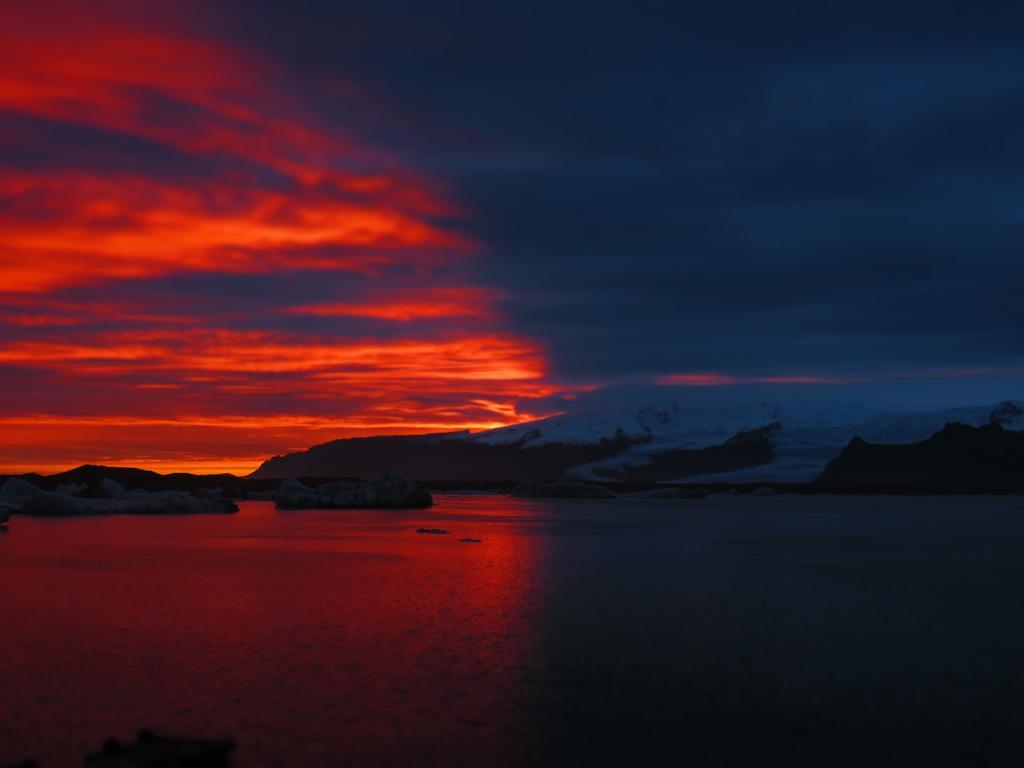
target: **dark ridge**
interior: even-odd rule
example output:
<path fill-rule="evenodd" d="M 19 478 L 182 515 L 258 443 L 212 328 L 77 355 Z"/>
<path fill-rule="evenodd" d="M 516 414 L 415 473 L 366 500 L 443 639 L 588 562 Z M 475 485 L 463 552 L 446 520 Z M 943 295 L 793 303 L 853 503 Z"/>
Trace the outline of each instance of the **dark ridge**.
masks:
<path fill-rule="evenodd" d="M 943 492 L 1024 492 L 1024 433 L 1004 430 L 996 421 L 985 426 L 974 427 L 960 423 L 951 423 L 924 441 L 909 444 L 883 445 L 869 443 L 858 437 L 853 439 L 836 458 L 829 463 L 819 479 L 822 484 L 925 489 Z"/>
<path fill-rule="evenodd" d="M 668 488 L 702 489 L 712 494 L 730 493 L 746 495 L 763 488 L 770 488 L 778 494 L 821 495 L 970 495 L 1001 492 L 1016 493 L 1024 490 L 952 487 L 947 484 L 928 482 L 912 485 L 904 483 L 869 482 L 839 482 L 818 480 L 813 482 L 782 482 L 778 481 L 674 483 L 631 481 L 587 481 L 607 488 L 617 494 Z M 453 480 L 428 480 L 420 482 L 428 491 L 440 494 L 464 491 L 500 494 L 509 494 L 520 481 L 515 479 L 489 481 Z M 215 487 L 208 479 L 224 475 L 192 475 L 183 473 L 156 476 L 161 479 L 149 488 L 133 485 L 127 486 L 129 490 L 188 490 Z M 255 479 L 227 475 L 232 481 L 221 484 L 229 497 L 240 498 L 248 492 L 259 493 L 276 490 L 280 484 L 280 479 Z M 17 475 L 0 475 L 0 486 L 11 477 L 19 477 L 27 480 L 43 490 L 51 491 L 64 484 L 67 473 L 45 476 L 34 473 Z M 304 484 L 313 487 L 334 481 L 359 482 L 366 478 L 320 476 L 314 477 L 305 476 L 297 478 Z M 177 484 L 167 481 L 171 477 L 184 479 L 186 484 Z"/>
<path fill-rule="evenodd" d="M 771 439 L 772 434 L 782 426 L 778 422 L 759 429 L 739 432 L 722 444 L 701 449 L 680 449 L 651 454 L 649 463 L 609 468 L 597 468 L 594 473 L 601 478 L 627 482 L 655 482 L 730 471 L 763 465 L 771 462 L 775 457 Z"/>
<path fill-rule="evenodd" d="M 516 480 L 552 481 L 561 479 L 573 467 L 613 457 L 632 446 L 647 441 L 622 435 L 590 444 L 550 444 L 532 447 L 523 445 L 524 439 L 508 445 L 491 445 L 458 438 L 440 438 L 436 436 L 390 436 L 342 439 L 314 446 L 305 451 L 271 458 L 249 476 L 255 479 L 282 479 L 290 477 L 314 475 L 328 476 L 341 474 L 362 477 L 370 477 L 398 468 L 417 481 L 505 482 L 512 478 Z"/>
<path fill-rule="evenodd" d="M 103 495 L 99 488 L 100 481 L 105 478 L 115 480 L 128 490 L 162 491 L 167 490 L 190 490 L 219 487 L 225 490 L 234 492 L 269 490 L 276 488 L 277 483 L 268 481 L 254 481 L 228 474 L 199 475 L 187 473 L 173 473 L 164 475 L 148 470 L 124 467 L 110 467 L 98 465 L 83 465 L 74 469 L 50 475 L 31 473 L 16 475 L 0 475 L 0 485 L 10 477 L 19 477 L 46 491 L 55 491 L 60 485 L 86 485 L 84 496 Z"/>

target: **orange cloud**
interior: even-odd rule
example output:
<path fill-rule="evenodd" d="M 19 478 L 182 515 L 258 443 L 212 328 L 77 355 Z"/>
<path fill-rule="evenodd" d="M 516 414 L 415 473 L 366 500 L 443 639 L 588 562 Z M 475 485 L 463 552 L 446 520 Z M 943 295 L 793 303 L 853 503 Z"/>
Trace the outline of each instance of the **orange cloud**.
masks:
<path fill-rule="evenodd" d="M 181 152 L 185 163 L 191 158 L 228 156 L 242 162 L 228 174 L 197 176 L 178 181 L 123 172 L 57 169 L 0 172 L 0 199 L 17 201 L 0 219 L 5 238 L 0 255 L 0 291 L 44 291 L 63 286 L 197 270 L 249 273 L 301 269 L 354 270 L 365 274 L 383 265 L 436 258 L 426 248 L 453 250 L 469 248 L 469 240 L 432 224 L 431 216 L 460 213 L 428 181 L 317 120 L 282 87 L 271 63 L 215 40 L 177 30 L 169 23 L 130 26 L 127 6 L 106 17 L 83 13 L 69 3 L 63 22 L 8 3 L 0 9 L 0 27 L 6 31 L 0 51 L 0 109 L 144 139 Z M 346 169 L 354 164 L 378 166 L 367 174 Z"/>
<path fill-rule="evenodd" d="M 319 116 L 316 104 L 299 98 L 287 70 L 268 58 L 211 36 L 200 27 L 202 5 L 183 11 L 181 3 L 132 4 L 115 0 L 84 6 L 68 1 L 46 9 L 21 2 L 0 5 L 0 131 L 6 148 L 34 147 L 33 162 L 0 162 L 0 461 L 0 469 L 57 468 L 87 460 L 168 469 L 251 469 L 266 456 L 336 436 L 496 427 L 549 413 L 530 404 L 564 391 L 550 381 L 545 349 L 505 329 L 496 291 L 473 280 L 473 260 L 480 247 L 458 222 L 469 217 L 436 182 Z M 350 82 L 340 88 L 356 110 L 374 100 Z M 87 131 L 97 157 L 64 136 Z"/>
<path fill-rule="evenodd" d="M 372 200 L 352 202 L 301 189 L 288 193 L 242 187 L 236 190 L 230 205 L 219 204 L 217 198 L 225 193 L 221 179 L 187 188 L 135 176 L 71 174 L 35 175 L 0 173 L 0 198 L 19 201 L 11 213 L 0 214 L 0 222 L 5 234 L 0 257 L 0 292 L 37 292 L 72 285 L 191 271 L 254 273 L 308 269 L 343 270 L 371 275 L 395 263 L 427 266 L 438 263 L 439 248 L 455 254 L 470 248 L 467 239 L 444 232 L 430 222 Z"/>
<path fill-rule="evenodd" d="M 114 365 L 118 374 L 134 371 L 218 372 L 245 373 L 315 373 L 321 378 L 352 381 L 400 375 L 408 381 L 441 380 L 487 382 L 541 380 L 545 373 L 545 362 L 537 346 L 512 337 L 476 336 L 446 340 L 326 340 L 267 332 L 214 331 L 189 329 L 176 331 L 117 332 L 96 334 L 79 343 L 70 340 L 16 341 L 0 346 L 0 363 L 65 369 L 69 362 L 82 364 L 75 371 L 80 374 L 108 373 Z"/>

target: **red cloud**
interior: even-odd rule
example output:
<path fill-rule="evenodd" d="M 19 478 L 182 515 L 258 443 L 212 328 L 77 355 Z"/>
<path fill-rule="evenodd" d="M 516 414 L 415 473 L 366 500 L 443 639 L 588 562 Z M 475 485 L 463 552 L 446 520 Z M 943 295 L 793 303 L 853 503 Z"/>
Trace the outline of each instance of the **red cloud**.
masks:
<path fill-rule="evenodd" d="M 272 61 L 183 24 L 200 17 L 199 8 L 181 14 L 181 4 L 68 3 L 46 10 L 0 6 L 0 123 L 7 150 L 0 158 L 0 362 L 9 384 L 2 384 L 0 469 L 52 469 L 86 460 L 138 464 L 168 469 L 248 469 L 267 455 L 336 436 L 494 427 L 536 416 L 529 403 L 561 391 L 549 382 L 544 348 L 504 330 L 495 291 L 469 277 L 477 244 L 449 222 L 467 216 L 436 183 L 318 117 L 315 107 L 298 99 L 287 72 Z M 99 135 L 112 151 L 159 156 L 157 161 L 106 165 L 66 142 L 54 155 L 74 162 L 9 163 L 20 143 L 47 141 L 4 120 L 12 117 Z M 234 297 L 234 280 L 264 280 L 262 292 L 240 311 L 193 300 L 188 282 L 212 273 L 224 278 L 225 299 Z M 266 299 L 275 280 L 310 272 L 322 275 L 316 296 Z M 358 287 L 331 297 L 331 282 L 346 280 Z M 356 109 L 370 97 L 346 83 Z M 352 320 L 383 326 L 345 333 Z M 146 303 L 163 282 L 167 286 L 157 307 Z M 297 322 L 317 326 L 315 331 L 286 330 Z"/>
<path fill-rule="evenodd" d="M 428 181 L 319 121 L 281 85 L 283 76 L 268 62 L 214 40 L 176 30 L 169 23 L 128 26 L 124 7 L 106 18 L 81 12 L 71 3 L 55 22 L 9 4 L 0 9 L 0 25 L 6 33 L 0 52 L 0 109 L 147 140 L 182 153 L 182 161 L 213 155 L 243 160 L 230 172 L 175 181 L 101 170 L 0 171 L 0 199 L 13 202 L 0 220 L 5 236 L 0 258 L 0 291 L 36 291 L 103 279 L 151 276 L 186 270 L 261 272 L 305 268 L 368 271 L 379 265 L 423 259 L 428 248 L 456 251 L 470 247 L 468 240 L 433 225 L 430 216 L 459 213 Z M 260 169 L 279 178 L 275 185 L 253 174 Z M 346 168 L 373 165 L 374 172 L 356 173 Z"/>

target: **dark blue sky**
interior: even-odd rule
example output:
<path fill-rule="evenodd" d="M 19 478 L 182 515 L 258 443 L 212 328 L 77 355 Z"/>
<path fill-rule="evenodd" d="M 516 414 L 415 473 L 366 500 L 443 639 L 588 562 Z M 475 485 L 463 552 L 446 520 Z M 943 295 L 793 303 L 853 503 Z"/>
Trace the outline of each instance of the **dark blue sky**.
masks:
<path fill-rule="evenodd" d="M 551 341 L 557 370 L 568 376 L 601 377 L 711 369 L 745 373 L 791 369 L 863 372 L 1020 364 L 1024 313 L 1020 304 L 1024 111 L 1024 53 L 1019 42 L 1024 14 L 1012 4 L 924 3 L 474 3 L 468 2 L 262 3 L 246 5 L 252 26 L 245 29 L 305 73 L 312 92 L 322 94 L 322 80 L 343 75 L 379 96 L 388 114 L 353 114 L 341 100 L 334 117 L 449 183 L 473 214 L 472 229 L 488 245 L 486 276 L 511 292 L 506 303 L 521 332 Z"/>

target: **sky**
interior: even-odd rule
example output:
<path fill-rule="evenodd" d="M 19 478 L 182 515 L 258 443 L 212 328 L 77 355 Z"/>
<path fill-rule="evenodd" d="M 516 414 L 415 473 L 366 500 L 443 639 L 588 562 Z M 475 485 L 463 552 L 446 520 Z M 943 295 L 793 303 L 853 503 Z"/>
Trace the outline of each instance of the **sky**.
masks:
<path fill-rule="evenodd" d="M 1018 39 L 1024 13 L 1009 3 L 654 2 L 326 2 L 266 0 L 145 2 L 0 1 L 0 471 L 61 470 L 86 462 L 198 471 L 251 471 L 265 458 L 337 437 L 489 428 L 557 413 L 634 401 L 733 397 L 870 398 L 901 406 L 995 401 L 1024 392 L 1024 263 L 1019 254 L 1024 228 L 1024 52 Z"/>

